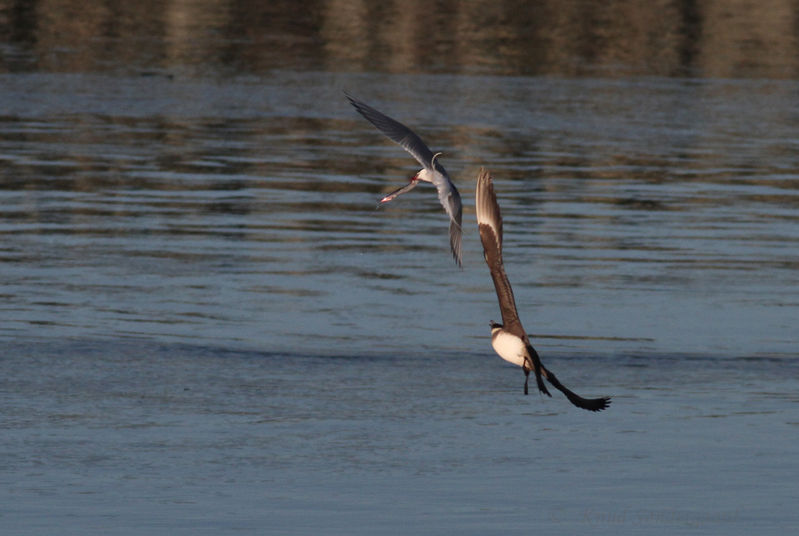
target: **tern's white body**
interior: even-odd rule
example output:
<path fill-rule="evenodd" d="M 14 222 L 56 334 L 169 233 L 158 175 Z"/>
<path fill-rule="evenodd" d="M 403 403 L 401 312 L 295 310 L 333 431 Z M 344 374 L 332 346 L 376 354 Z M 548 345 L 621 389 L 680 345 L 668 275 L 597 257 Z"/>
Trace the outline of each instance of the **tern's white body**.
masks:
<path fill-rule="evenodd" d="M 529 356 L 525 344 L 520 338 L 505 331 L 501 328 L 492 328 L 492 346 L 496 353 L 503 359 L 508 362 L 518 366 L 523 367 L 526 360 L 529 362 Z"/>

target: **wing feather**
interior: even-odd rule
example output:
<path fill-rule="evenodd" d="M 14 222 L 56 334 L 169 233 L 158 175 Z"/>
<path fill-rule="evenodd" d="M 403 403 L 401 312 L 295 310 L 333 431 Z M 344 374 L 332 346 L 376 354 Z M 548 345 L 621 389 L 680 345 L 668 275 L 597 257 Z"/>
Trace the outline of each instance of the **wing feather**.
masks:
<path fill-rule="evenodd" d="M 478 225 L 486 262 L 489 268 L 498 298 L 503 324 L 505 329 L 520 336 L 525 334 L 519 318 L 512 289 L 506 274 L 502 258 L 502 248 L 503 224 L 499 206 L 497 202 L 490 173 L 482 167 L 478 176 L 476 194 L 476 210 Z"/>
<path fill-rule="evenodd" d="M 406 126 L 382 113 L 368 105 L 356 99 L 345 93 L 345 95 L 354 108 L 366 119 L 371 123 L 387 137 L 401 146 L 409 153 L 426 169 L 432 169 L 433 153 L 417 134 Z"/>
<path fill-rule="evenodd" d="M 436 183 L 439 200 L 450 219 L 449 231 L 451 250 L 454 258 L 459 266 L 462 266 L 462 204 L 460 195 L 456 187 L 443 175 L 444 180 Z"/>

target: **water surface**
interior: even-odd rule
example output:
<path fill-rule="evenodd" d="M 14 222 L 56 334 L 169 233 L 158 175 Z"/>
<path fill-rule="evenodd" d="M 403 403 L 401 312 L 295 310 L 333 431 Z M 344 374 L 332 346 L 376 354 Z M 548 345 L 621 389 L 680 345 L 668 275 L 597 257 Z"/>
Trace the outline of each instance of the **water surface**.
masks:
<path fill-rule="evenodd" d="M 791 115 L 794 83 L 638 79 L 634 83 L 589 79 L 568 80 L 460 76 L 457 92 L 449 76 L 382 76 L 275 73 L 273 77 L 222 82 L 94 75 L 6 75 L 7 116 L 2 121 L 4 272 L 9 317 L 0 329 L 8 337 L 82 336 L 91 338 L 148 337 L 276 350 L 304 348 L 316 353 L 448 350 L 471 351 L 484 347 L 486 322 L 496 315 L 496 305 L 473 220 L 473 181 L 479 166 L 488 166 L 494 175 L 506 222 L 506 262 L 528 329 L 559 351 L 684 353 L 735 356 L 794 356 L 797 268 L 797 176 Z M 376 212 L 375 199 L 416 172 L 413 160 L 352 113 L 340 91 L 361 89 L 377 105 L 415 125 L 441 151 L 466 203 L 465 269 L 458 272 L 446 254 L 446 225 L 431 188 L 421 188 Z M 122 107 L 118 95 L 147 87 L 150 96 Z M 402 88 L 425 83 L 430 95 L 423 103 L 409 97 Z M 20 101 L 31 96 L 49 104 L 25 116 Z M 763 126 L 763 109 L 770 109 L 774 120 Z"/>

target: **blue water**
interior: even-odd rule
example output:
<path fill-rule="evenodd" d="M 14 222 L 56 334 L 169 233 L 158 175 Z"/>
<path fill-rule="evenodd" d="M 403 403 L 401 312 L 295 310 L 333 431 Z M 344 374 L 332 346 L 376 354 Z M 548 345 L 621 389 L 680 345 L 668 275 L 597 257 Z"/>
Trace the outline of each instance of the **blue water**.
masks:
<path fill-rule="evenodd" d="M 325 357 L 175 344 L 72 342 L 53 342 L 8 348 L 2 384 L 4 414 L 2 523 L 9 534 L 192 533 L 210 534 L 236 532 L 359 534 L 407 532 L 437 534 L 454 530 L 473 535 L 500 529 L 510 534 L 634 530 L 646 533 L 775 533 L 797 527 L 792 505 L 795 495 L 797 368 L 795 360 L 694 358 L 659 355 L 602 358 L 550 357 L 547 364 L 583 392 L 615 394 L 612 407 L 600 415 L 577 410 L 563 400 L 521 396 L 521 374 L 486 353 L 438 354 L 435 359 L 390 355 Z"/>
<path fill-rule="evenodd" d="M 799 120 L 794 107 L 799 82 L 785 78 L 665 77 L 657 70 L 624 74 L 601 65 L 576 77 L 565 63 L 553 77 L 486 61 L 490 53 L 409 68 L 370 61 L 357 68 L 358 50 L 326 49 L 325 63 L 307 49 L 316 41 L 283 39 L 266 69 L 246 53 L 262 46 L 252 34 L 219 30 L 208 13 L 190 19 L 210 42 L 168 37 L 139 45 L 130 33 L 101 37 L 106 53 L 74 44 L 62 49 L 46 39 L 6 47 L 9 59 L 0 72 L 0 408 L 0 528 L 3 534 L 620 534 L 786 534 L 799 528 L 799 441 L 799 299 Z M 522 396 L 523 374 L 492 353 L 489 324 L 500 316 L 474 221 L 474 181 L 481 165 L 490 168 L 505 221 L 505 263 L 524 325 L 548 368 L 581 396 L 613 396 L 611 408 L 597 415 L 572 407 L 564 397 Z M 447 222 L 431 187 L 422 186 L 378 211 L 375 201 L 416 173 L 416 163 L 359 116 L 343 97 L 344 89 L 415 128 L 441 157 L 464 198 L 464 269 L 457 268 L 448 251 Z M 139 53 L 125 59 L 112 55 L 116 45 Z M 248 64 L 226 63 L 225 50 Z"/>

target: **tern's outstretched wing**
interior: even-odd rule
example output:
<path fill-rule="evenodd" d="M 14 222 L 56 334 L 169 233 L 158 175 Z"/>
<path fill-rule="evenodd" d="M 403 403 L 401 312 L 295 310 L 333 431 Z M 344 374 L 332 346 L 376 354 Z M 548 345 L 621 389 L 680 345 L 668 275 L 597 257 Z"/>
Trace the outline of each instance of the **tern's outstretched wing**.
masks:
<path fill-rule="evenodd" d="M 345 93 L 346 97 L 358 112 L 386 136 L 401 146 L 409 153 L 426 169 L 432 169 L 433 153 L 417 134 L 401 123 L 391 118 Z"/>

